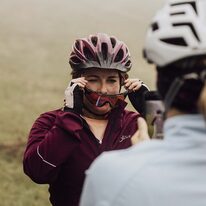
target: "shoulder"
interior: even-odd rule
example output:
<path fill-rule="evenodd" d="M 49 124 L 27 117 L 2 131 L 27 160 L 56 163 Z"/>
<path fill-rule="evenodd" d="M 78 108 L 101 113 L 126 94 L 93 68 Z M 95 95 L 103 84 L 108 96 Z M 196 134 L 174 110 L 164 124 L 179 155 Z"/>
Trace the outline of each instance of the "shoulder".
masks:
<path fill-rule="evenodd" d="M 40 117 L 48 117 L 55 118 L 57 115 L 61 110 L 62 109 L 55 109 L 57 110 L 48 111 L 40 114 Z"/>
<path fill-rule="evenodd" d="M 133 160 L 138 163 L 139 165 L 141 161 L 149 161 L 151 157 L 152 159 L 156 153 L 156 155 L 159 155 L 163 150 L 164 152 L 164 141 L 158 140 L 153 140 L 149 141 L 145 141 L 131 147 L 127 149 L 114 151 L 104 152 L 95 160 L 91 167 L 91 171 L 96 170 L 98 170 L 104 168 L 105 166 L 110 169 L 110 168 L 115 170 L 116 168 L 118 171 L 118 167 L 122 167 L 122 165 L 130 165 L 132 160 Z M 115 161 L 115 165 L 113 164 Z"/>
<path fill-rule="evenodd" d="M 107 185 L 111 185 L 112 182 L 112 187 L 107 189 L 105 192 L 103 189 L 98 192 L 99 199 L 102 196 L 106 197 L 109 202 L 113 200 L 117 195 L 121 193 L 125 184 L 127 184 L 136 173 L 145 168 L 151 163 L 152 163 L 155 158 L 156 157 L 161 155 L 161 145 L 160 141 L 152 141 L 148 142 L 143 142 L 138 145 L 136 145 L 127 149 L 117 151 L 105 152 L 96 159 L 92 164 L 90 168 L 87 172 L 88 177 L 90 182 L 95 183 L 94 185 L 98 185 L 99 188 L 103 188 Z"/>
<path fill-rule="evenodd" d="M 64 117 L 64 116 L 68 117 L 72 119 L 72 118 L 74 119 L 76 118 L 81 119 L 81 116 L 79 114 L 72 112 L 66 111 L 68 112 L 66 112 L 61 109 L 58 109 L 50 111 L 40 114 L 39 118 L 45 118 L 56 119 L 58 117 Z"/>
<path fill-rule="evenodd" d="M 78 115 L 75 113 L 69 112 L 65 112 L 61 110 L 63 109 L 55 109 L 57 110 L 48 111 L 41 114 L 39 116 L 35 121 L 35 124 L 42 125 L 48 125 L 52 124 L 57 121 L 66 121 L 64 120 L 78 122 L 80 123 L 82 121 L 80 115 Z"/>
<path fill-rule="evenodd" d="M 39 115 L 40 116 L 36 119 L 35 124 L 40 124 L 49 123 L 53 123 L 55 120 L 57 115 L 60 110 L 61 109 L 56 109 L 56 110 L 45 112 Z"/>
<path fill-rule="evenodd" d="M 122 126 L 134 132 L 135 132 L 138 126 L 137 125 L 137 120 L 141 115 L 139 113 L 131 111 L 125 110 L 122 113 L 122 119 L 121 117 Z M 135 129 L 134 131 L 132 130 Z"/>
<path fill-rule="evenodd" d="M 125 119 L 135 120 L 142 115 L 139 114 L 139 113 L 127 110 L 124 110 L 122 113 L 122 114 L 123 119 L 127 120 Z"/>
<path fill-rule="evenodd" d="M 61 126 L 65 125 L 69 126 L 73 128 L 82 128 L 82 123 L 83 125 L 82 119 L 80 115 L 72 112 L 67 112 L 61 110 L 63 109 L 58 109 L 54 110 L 43 113 L 36 119 L 35 124 L 46 125 L 57 124 Z"/>

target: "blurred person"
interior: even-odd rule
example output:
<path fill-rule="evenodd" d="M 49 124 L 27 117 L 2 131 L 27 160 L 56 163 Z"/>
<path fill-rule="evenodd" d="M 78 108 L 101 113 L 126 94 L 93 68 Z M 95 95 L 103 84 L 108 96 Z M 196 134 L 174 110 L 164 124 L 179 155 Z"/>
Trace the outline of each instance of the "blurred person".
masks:
<path fill-rule="evenodd" d="M 102 33 L 75 40 L 69 59 L 69 62 L 72 69 L 72 79 L 65 91 L 65 104 L 63 109 L 59 109 L 42 114 L 35 122 L 30 132 L 23 162 L 24 172 L 35 182 L 41 184 L 49 184 L 50 201 L 53 206 L 77 206 L 79 202 L 85 175 L 85 171 L 90 165 L 93 160 L 104 151 L 114 150 L 127 148 L 131 146 L 131 137 L 137 129 L 136 121 L 143 109 L 141 102 L 144 92 L 148 91 L 147 87 L 140 79 L 129 79 L 127 73 L 132 66 L 129 50 L 125 43 L 112 36 Z M 125 98 L 128 95 L 132 103 L 139 113 L 125 110 L 126 105 Z"/>
<path fill-rule="evenodd" d="M 206 198 L 206 115 L 206 0 L 171 0 L 166 2 L 164 7 L 157 13 L 147 33 L 144 51 L 145 57 L 148 61 L 156 65 L 157 75 L 157 87 L 159 92 L 163 98 L 166 110 L 166 119 L 164 125 L 164 140 L 157 140 L 145 141 L 130 148 L 123 151 L 106 152 L 95 160 L 88 171 L 83 190 L 80 206 L 150 206 L 154 205 L 163 206 L 206 206 Z M 135 141 L 148 137 L 147 126 L 144 120 L 139 118 L 139 131 L 132 137 Z"/>

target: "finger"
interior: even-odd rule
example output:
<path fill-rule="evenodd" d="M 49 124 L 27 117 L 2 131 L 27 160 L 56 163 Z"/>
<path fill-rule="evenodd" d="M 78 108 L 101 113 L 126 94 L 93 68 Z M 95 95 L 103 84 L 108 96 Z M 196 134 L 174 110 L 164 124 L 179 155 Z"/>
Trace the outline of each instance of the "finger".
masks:
<path fill-rule="evenodd" d="M 77 82 L 79 83 L 81 83 L 85 85 L 89 82 L 86 80 L 82 80 L 82 81 Z"/>
<path fill-rule="evenodd" d="M 143 82 L 139 79 L 127 79 L 127 81 L 125 81 L 125 86 L 128 87 L 132 85 L 133 84 L 141 85 L 142 83 Z"/>
<path fill-rule="evenodd" d="M 139 90 L 139 88 L 143 85 L 140 84 L 136 86 L 131 90 L 135 91 Z"/>
<path fill-rule="evenodd" d="M 87 85 L 84 83 L 80 82 L 75 84 L 77 85 L 82 88 L 83 88 Z"/>
<path fill-rule="evenodd" d="M 125 80 L 127 82 L 141 82 L 143 81 L 137 78 L 133 79 L 129 79 Z"/>
<path fill-rule="evenodd" d="M 141 83 L 140 82 L 136 82 L 136 81 L 132 83 L 128 88 L 130 90 L 134 90 L 132 89 L 137 88 L 141 87 Z"/>
<path fill-rule="evenodd" d="M 75 85 L 77 85 L 83 88 L 87 85 L 87 82 L 83 81 L 75 81 L 77 82 L 72 82 L 72 84 L 75 88 Z"/>
<path fill-rule="evenodd" d="M 76 88 L 77 84 L 80 88 L 84 88 L 85 86 L 85 84 L 79 83 L 73 83 L 73 84 L 68 86 L 65 91 L 65 95 L 67 93 L 71 94 L 69 93 L 73 92 L 74 88 Z M 73 88 L 73 89 L 72 90 L 72 88 Z"/>
<path fill-rule="evenodd" d="M 82 78 L 79 78 L 71 80 L 72 83 L 81 83 L 79 82 L 86 84 L 88 81 Z"/>
<path fill-rule="evenodd" d="M 133 82 L 131 81 L 126 84 L 125 85 L 126 88 L 129 89 L 135 87 L 133 86 L 139 84 L 137 82 Z"/>
<path fill-rule="evenodd" d="M 124 86 L 126 87 L 124 88 L 128 88 L 130 86 L 132 82 L 130 81 L 128 81 Z"/>
<path fill-rule="evenodd" d="M 129 79 L 128 79 L 124 80 L 125 85 L 129 80 L 130 82 L 130 79 Z"/>

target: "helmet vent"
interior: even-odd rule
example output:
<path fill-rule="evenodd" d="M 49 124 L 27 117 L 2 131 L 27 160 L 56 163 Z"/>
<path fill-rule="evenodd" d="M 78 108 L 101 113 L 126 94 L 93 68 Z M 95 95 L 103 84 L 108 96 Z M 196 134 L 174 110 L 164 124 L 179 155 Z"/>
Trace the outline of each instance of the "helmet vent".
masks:
<path fill-rule="evenodd" d="M 158 23 L 156 22 L 155 22 L 151 24 L 152 31 L 155 31 L 159 29 Z"/>
<path fill-rule="evenodd" d="M 111 37 L 110 39 L 111 41 L 112 47 L 114 48 L 116 44 L 116 40 L 115 39 Z"/>
<path fill-rule="evenodd" d="M 183 2 L 171 4 L 171 6 L 175 6 L 179 5 L 190 4 L 196 13 L 197 15 L 197 10 L 196 3 L 194 1 L 190 2 L 184 1 L 186 2 Z"/>
<path fill-rule="evenodd" d="M 80 45 L 79 41 L 76 41 L 75 44 L 75 48 L 76 46 L 77 50 L 80 50 Z"/>
<path fill-rule="evenodd" d="M 81 60 L 77 57 L 75 56 L 70 58 L 70 62 L 74 63 L 75 64 L 80 64 L 81 62 Z"/>
<path fill-rule="evenodd" d="M 168 38 L 160 39 L 161 41 L 169 44 L 180 46 L 188 46 L 184 39 L 185 38 L 179 37 L 175 38 Z"/>
<path fill-rule="evenodd" d="M 85 56 L 88 60 L 95 61 L 94 57 L 91 51 L 86 47 L 84 47 L 83 50 L 83 52 Z"/>
<path fill-rule="evenodd" d="M 122 60 L 124 55 L 124 53 L 122 49 L 120 49 L 117 54 L 114 60 L 114 62 L 118 62 Z"/>
<path fill-rule="evenodd" d="M 180 15 L 184 15 L 186 13 L 184 12 L 177 12 L 175 13 L 170 13 L 171 16 Z"/>
<path fill-rule="evenodd" d="M 200 41 L 200 40 L 194 27 L 193 24 L 189 23 L 174 23 L 173 26 L 175 27 L 182 26 L 186 26 L 190 27 L 191 30 L 198 41 Z"/>
<path fill-rule="evenodd" d="M 108 47 L 106 43 L 102 43 L 101 47 L 103 58 L 103 60 L 106 60 L 107 58 L 108 51 Z"/>
<path fill-rule="evenodd" d="M 92 44 L 96 47 L 98 39 L 96 36 L 92 36 L 91 38 Z"/>
<path fill-rule="evenodd" d="M 131 61 L 129 60 L 128 60 L 125 65 L 127 67 L 129 67 L 131 65 Z"/>

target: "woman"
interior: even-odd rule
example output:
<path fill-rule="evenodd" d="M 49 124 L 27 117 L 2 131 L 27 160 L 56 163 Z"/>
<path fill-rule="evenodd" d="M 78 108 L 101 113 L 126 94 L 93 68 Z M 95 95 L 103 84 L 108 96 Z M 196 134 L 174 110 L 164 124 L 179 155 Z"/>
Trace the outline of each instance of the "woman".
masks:
<path fill-rule="evenodd" d="M 157 140 L 146 141 L 133 147 L 123 151 L 114 151 L 105 153 L 98 158 L 91 166 L 87 172 L 87 176 L 81 199 L 81 206 L 94 206 L 98 205 L 113 206 L 138 206 L 136 205 L 152 206 L 156 205 L 161 206 L 181 206 L 185 205 L 190 206 L 206 206 L 206 121 L 206 18 L 206 0 L 200 0 L 187 1 L 181 0 L 168 0 L 164 7 L 156 15 L 147 33 L 144 53 L 147 60 L 155 64 L 157 71 L 157 87 L 159 92 L 163 97 L 166 108 L 166 119 L 164 125 L 164 140 Z M 148 137 L 145 121 L 141 118 L 138 119 L 139 127 L 138 132 L 133 136 L 133 140 L 143 139 Z"/>
<path fill-rule="evenodd" d="M 76 40 L 72 49 L 69 60 L 72 70 L 72 79 L 68 87 L 65 92 L 65 104 L 64 108 L 42 114 L 35 122 L 30 133 L 28 142 L 24 156 L 24 171 L 31 179 L 37 183 L 44 184 L 49 184 L 50 200 L 52 205 L 57 206 L 77 206 L 81 192 L 84 179 L 84 173 L 94 159 L 104 151 L 128 148 L 131 144 L 130 138 L 137 129 L 136 121 L 140 114 L 125 110 L 126 103 L 124 100 L 128 93 L 135 107 L 139 107 L 141 112 L 142 105 L 136 104 L 142 96 L 144 92 L 148 90 L 139 79 L 128 79 L 127 73 L 132 66 L 129 51 L 126 45 L 115 37 L 111 37 L 102 33 L 95 35 L 90 35 L 89 37 Z"/>

